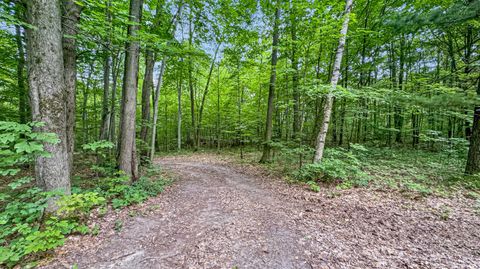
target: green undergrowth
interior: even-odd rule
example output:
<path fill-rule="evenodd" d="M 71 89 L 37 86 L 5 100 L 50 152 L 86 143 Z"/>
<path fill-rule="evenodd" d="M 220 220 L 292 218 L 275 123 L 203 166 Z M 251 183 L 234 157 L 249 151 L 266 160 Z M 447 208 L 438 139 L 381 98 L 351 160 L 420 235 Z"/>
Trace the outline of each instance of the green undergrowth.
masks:
<path fill-rule="evenodd" d="M 100 216 L 106 213 L 109 208 L 118 209 L 143 202 L 150 197 L 158 195 L 170 181 L 161 178 L 153 179 L 143 177 L 131 184 L 125 176 L 118 175 L 112 177 L 92 179 L 96 182 L 96 187 L 92 189 L 84 189 L 77 185 L 73 189 L 74 193 L 68 196 L 60 193 L 50 192 L 45 192 L 24 182 L 27 186 L 23 187 L 20 183 L 13 182 L 9 191 L 2 192 L 2 200 L 0 218 L 0 264 L 10 267 L 22 262 L 33 260 L 43 252 L 53 249 L 63 244 L 66 237 L 71 234 L 97 234 L 98 230 L 94 227 L 88 227 L 87 222 L 92 215 Z M 55 197 L 58 209 L 53 214 L 46 214 L 45 210 L 51 197 Z M 19 190 L 15 190 L 12 186 L 18 186 Z"/>
<path fill-rule="evenodd" d="M 288 143 L 274 143 L 272 162 L 260 165 L 272 174 L 285 177 L 288 182 L 305 183 L 313 192 L 319 192 L 322 187 L 343 190 L 353 188 L 368 188 L 376 190 L 395 191 L 414 198 L 431 195 L 448 196 L 460 192 L 466 196 L 475 199 L 480 199 L 480 175 L 467 176 L 463 174 L 466 160 L 466 147 L 451 147 L 432 150 L 404 148 L 368 146 L 352 144 L 347 147 L 327 147 L 322 162 L 318 164 L 312 163 L 314 149 L 304 146 L 299 147 L 294 141 Z M 243 159 L 240 159 L 239 149 L 229 149 L 221 152 L 235 158 L 239 162 L 257 164 L 260 159 L 261 152 L 258 148 L 248 147 L 243 150 Z"/>
<path fill-rule="evenodd" d="M 0 267 L 12 267 L 19 265 L 30 267 L 35 266 L 35 261 L 49 251 L 63 244 L 67 236 L 73 234 L 98 234 L 98 226 L 90 227 L 86 223 L 95 215 L 100 216 L 104 214 L 111 208 L 115 210 L 143 202 L 150 197 L 158 195 L 170 181 L 162 177 L 157 169 L 151 166 L 146 168 L 142 172 L 143 176 L 133 183 L 122 173 L 115 170 L 108 152 L 113 145 L 105 141 L 99 141 L 83 147 L 84 151 L 83 155 L 92 155 L 83 163 L 86 167 L 76 170 L 81 171 L 74 177 L 71 195 L 65 195 L 61 192 L 55 191 L 46 192 L 34 186 L 34 177 L 30 176 L 31 166 L 33 159 L 38 156 L 50 157 L 48 153 L 43 150 L 43 143 L 55 143 L 59 140 L 53 135 L 33 132 L 32 127 L 42 125 L 37 123 L 27 124 L 21 124 L 8 122 L 0 122 L 0 174 L 5 185 L 0 190 Z M 51 213 L 46 213 L 46 207 L 54 202 L 56 210 Z"/>
<path fill-rule="evenodd" d="M 462 172 L 465 164 L 464 152 L 436 152 L 421 150 L 382 148 L 371 147 L 367 148 L 359 145 L 350 145 L 350 148 L 327 148 L 322 163 L 308 163 L 290 173 L 289 178 L 296 181 L 305 182 L 311 187 L 313 182 L 320 184 L 332 184 L 338 189 L 347 189 L 355 187 L 366 187 L 381 190 L 394 190 L 416 196 L 438 195 L 447 196 L 457 191 L 461 191 L 467 195 L 473 196 L 480 191 L 480 175 L 466 176 Z"/>

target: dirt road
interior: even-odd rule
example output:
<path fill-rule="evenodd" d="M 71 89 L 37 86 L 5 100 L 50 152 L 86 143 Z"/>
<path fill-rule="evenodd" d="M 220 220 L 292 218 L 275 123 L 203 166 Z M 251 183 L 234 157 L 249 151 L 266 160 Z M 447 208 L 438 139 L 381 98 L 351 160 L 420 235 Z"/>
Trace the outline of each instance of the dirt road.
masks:
<path fill-rule="evenodd" d="M 143 206 L 152 209 L 142 216 L 128 217 L 119 233 L 114 231 L 97 237 L 89 236 L 74 238 L 57 251 L 56 257 L 46 267 L 55 268 L 70 267 L 75 264 L 80 268 L 325 268 L 480 268 L 480 218 L 471 205 L 472 200 L 429 198 L 418 201 L 401 197 L 397 194 L 360 189 L 349 190 L 340 192 L 324 189 L 319 193 L 314 193 L 301 186 L 289 185 L 278 179 L 272 179 L 249 166 L 234 165 L 210 156 L 192 156 L 188 157 L 171 157 L 158 160 L 159 165 L 177 174 L 179 178 L 167 191 Z M 451 208 L 446 218 L 445 208 Z"/>

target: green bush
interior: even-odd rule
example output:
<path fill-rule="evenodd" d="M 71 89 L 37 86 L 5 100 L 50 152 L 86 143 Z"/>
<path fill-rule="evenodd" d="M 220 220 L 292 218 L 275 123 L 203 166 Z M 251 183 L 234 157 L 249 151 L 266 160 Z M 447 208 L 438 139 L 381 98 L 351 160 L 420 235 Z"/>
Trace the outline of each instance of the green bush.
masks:
<path fill-rule="evenodd" d="M 317 181 L 330 183 L 336 181 L 343 182 L 343 187 L 363 186 L 368 185 L 369 177 L 360 167 L 360 162 L 357 156 L 362 154 L 362 152 L 366 150 L 362 146 L 352 145 L 350 150 L 339 148 L 330 148 L 325 150 L 325 156 L 321 162 L 308 164 L 293 172 L 293 176 L 296 180 L 303 181 Z"/>
<path fill-rule="evenodd" d="M 48 157 L 51 155 L 43 149 L 43 143 L 58 143 L 59 140 L 55 134 L 34 132 L 31 128 L 43 126 L 43 123 L 36 123 L 22 124 L 11 122 L 0 121 L 0 176 L 15 176 L 20 170 L 20 166 L 27 164 L 33 161 L 35 157 L 40 156 Z"/>
<path fill-rule="evenodd" d="M 119 177 L 102 179 L 98 191 L 102 193 L 106 198 L 110 199 L 114 208 L 121 208 L 133 204 L 141 203 L 149 197 L 155 196 L 162 192 L 165 186 L 169 182 L 162 179 L 154 180 L 144 177 L 142 177 L 131 185 L 128 185 L 128 178 L 123 176 Z"/>
<path fill-rule="evenodd" d="M 0 214 L 0 265 L 13 266 L 19 262 L 22 258 L 29 254 L 52 249 L 63 244 L 65 235 L 75 232 L 80 232 L 81 226 L 76 220 L 68 218 L 59 218 L 55 215 L 44 217 L 44 211 L 51 197 L 57 197 L 62 195 L 62 193 L 48 192 L 44 192 L 37 188 L 33 187 L 17 193 L 9 198 L 9 202 L 4 205 Z M 15 182 L 15 184 L 9 184 L 12 191 L 21 186 L 19 182 Z M 25 184 L 29 182 L 21 180 Z M 62 201 L 63 197 L 59 199 Z"/>
<path fill-rule="evenodd" d="M 96 192 L 86 192 L 84 193 L 72 194 L 68 196 L 64 196 L 60 198 L 57 202 L 58 207 L 57 214 L 63 218 L 76 219 L 81 219 L 86 218 L 86 215 L 95 207 L 100 206 L 105 204 L 106 200 L 105 198 L 101 196 Z"/>

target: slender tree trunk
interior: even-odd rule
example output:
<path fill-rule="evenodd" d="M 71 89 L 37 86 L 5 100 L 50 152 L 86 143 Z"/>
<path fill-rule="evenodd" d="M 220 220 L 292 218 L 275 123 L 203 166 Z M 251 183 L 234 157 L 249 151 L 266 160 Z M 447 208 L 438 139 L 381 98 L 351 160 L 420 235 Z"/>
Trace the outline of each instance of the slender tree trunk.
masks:
<path fill-rule="evenodd" d="M 109 110 L 110 106 L 109 104 L 110 98 L 110 55 L 106 54 L 104 61 L 103 80 L 103 87 L 102 110 L 102 120 L 100 134 L 100 140 L 106 140 L 108 137 L 108 133 L 109 129 L 110 119 L 109 120 L 110 114 Z"/>
<path fill-rule="evenodd" d="M 264 142 L 264 147 L 262 156 L 260 162 L 265 163 L 271 161 L 271 145 L 270 145 L 272 137 L 272 123 L 274 108 L 275 89 L 276 77 L 276 67 L 278 59 L 279 30 L 280 18 L 280 2 L 281 1 L 277 0 L 276 6 L 274 23 L 273 32 L 272 53 L 271 60 L 271 71 L 269 87 L 268 102 L 266 121 L 266 128 Z"/>
<path fill-rule="evenodd" d="M 342 25 L 341 34 L 335 60 L 331 82 L 331 87 L 327 95 L 325 104 L 324 109 L 323 121 L 321 129 L 317 137 L 316 148 L 314 160 L 316 162 L 321 162 L 323 155 L 325 143 L 329 125 L 330 118 L 332 110 L 333 100 L 333 92 L 337 85 L 340 74 L 340 70 L 342 59 L 346 38 L 352 5 L 353 0 L 346 0 L 344 20 Z"/>
<path fill-rule="evenodd" d="M 191 135 L 189 140 L 191 141 L 194 149 L 195 150 L 198 148 L 195 130 L 196 130 L 195 111 L 195 94 L 193 82 L 193 64 L 192 57 L 190 54 L 188 57 L 188 81 L 190 97 L 190 101 L 191 123 L 191 129 L 190 133 Z M 189 48 L 192 49 L 193 38 L 192 19 L 192 14 L 190 14 L 189 19 L 189 38 L 188 40 Z M 192 12 L 191 7 L 190 8 L 190 12 Z"/>
<path fill-rule="evenodd" d="M 88 75 L 86 79 L 87 79 L 86 84 L 82 91 L 83 95 L 82 106 L 82 124 L 83 140 L 83 144 L 89 143 L 88 142 L 88 132 L 89 134 L 87 119 L 88 115 L 87 108 L 88 95 L 90 88 L 92 77 L 94 70 L 93 63 L 91 63 L 89 67 L 90 67 Z"/>
<path fill-rule="evenodd" d="M 144 79 L 142 87 L 142 116 L 141 114 L 142 119 L 141 124 L 140 139 L 144 142 L 145 146 L 148 145 L 148 136 L 150 121 L 151 116 L 150 99 L 152 95 L 154 82 L 153 81 L 153 76 L 155 63 L 156 59 L 154 51 L 151 47 L 147 47 L 146 51 L 145 60 L 145 70 Z M 151 28 L 154 32 L 158 28 L 160 23 L 161 5 L 163 1 L 158 1 L 157 3 L 156 12 L 153 24 Z M 141 153 L 143 157 L 148 157 L 149 155 L 148 149 L 146 149 Z"/>
<path fill-rule="evenodd" d="M 220 103 L 220 63 L 218 64 L 217 77 L 217 114 L 216 127 L 217 145 L 217 151 L 221 150 L 220 149 L 220 141 L 221 137 L 220 134 Z"/>
<path fill-rule="evenodd" d="M 75 100 L 76 92 L 76 77 L 77 73 L 76 58 L 76 39 L 74 38 L 77 34 L 78 30 L 78 23 L 80 19 L 81 7 L 73 0 L 63 0 L 63 18 L 62 22 L 64 69 L 65 95 L 66 105 L 66 139 L 68 155 L 68 160 L 70 168 L 70 172 L 72 171 L 73 161 L 74 144 L 75 140 L 74 136 L 75 126 L 75 118 L 76 114 L 75 110 L 76 106 Z"/>
<path fill-rule="evenodd" d="M 24 74 L 25 64 L 25 56 L 24 47 L 22 39 L 21 27 L 18 25 L 15 26 L 16 34 L 16 39 L 18 52 L 17 67 L 17 79 L 18 93 L 19 105 L 18 103 L 19 111 L 19 123 L 27 123 L 27 88 L 25 84 L 25 78 Z"/>
<path fill-rule="evenodd" d="M 199 110 L 199 115 L 198 122 L 196 130 L 196 139 L 197 137 L 196 145 L 199 146 L 200 144 L 200 135 L 202 120 L 203 113 L 205 101 L 207 95 L 209 90 L 209 87 L 215 63 L 216 58 L 220 47 L 221 43 L 219 43 L 215 51 L 209 71 L 205 88 L 203 94 L 200 107 Z"/>
<path fill-rule="evenodd" d="M 143 0 L 130 0 L 130 17 L 131 23 L 128 27 L 128 34 L 129 40 L 126 45 L 126 50 L 124 74 L 123 82 L 122 97 L 121 119 L 120 123 L 121 124 L 119 141 L 118 160 L 119 169 L 125 172 L 127 176 L 134 180 L 138 177 L 138 166 L 135 141 L 136 134 L 135 129 L 136 107 L 139 61 L 140 44 L 137 38 L 141 20 Z"/>
<path fill-rule="evenodd" d="M 152 131 L 150 149 L 150 159 L 153 160 L 155 153 L 156 131 L 157 124 L 158 118 L 158 107 L 160 94 L 160 90 L 162 86 L 163 81 L 163 77 L 166 65 L 167 59 L 166 55 L 161 61 L 159 74 L 156 88 L 154 97 L 153 114 L 153 118 Z"/>
<path fill-rule="evenodd" d="M 298 66 L 297 49 L 297 39 L 296 26 L 297 22 L 295 5 L 296 4 L 292 3 L 291 13 L 290 17 L 291 21 L 291 31 L 292 45 L 291 60 L 293 72 L 292 78 L 293 100 L 294 101 L 293 108 L 293 136 L 296 140 L 300 138 L 301 121 L 300 104 L 300 95 L 298 86 L 299 82 Z"/>
<path fill-rule="evenodd" d="M 111 103 L 110 114 L 109 135 L 109 139 L 112 143 L 116 140 L 116 106 L 117 100 L 116 102 L 117 88 L 117 83 L 120 72 L 120 64 L 121 60 L 119 60 L 120 56 L 115 56 L 112 60 L 112 68 L 113 66 L 112 75 L 112 82 Z"/>
<path fill-rule="evenodd" d="M 29 80 L 32 117 L 34 121 L 43 122 L 44 126 L 36 127 L 36 131 L 55 133 L 59 139 L 59 143 L 44 143 L 44 149 L 52 155 L 49 157 L 38 156 L 35 161 L 35 170 L 37 185 L 47 191 L 58 190 L 70 195 L 70 172 L 71 166 L 69 162 L 67 126 L 67 116 L 64 69 L 64 63 L 62 41 L 61 4 L 60 0 L 32 0 L 27 2 L 27 16 L 29 24 L 35 27 L 27 30 L 28 80 Z M 55 210 L 55 205 L 52 201 L 47 209 L 51 211 Z"/>
<path fill-rule="evenodd" d="M 100 134 L 100 140 L 107 140 L 109 135 L 109 131 L 110 117 L 111 115 L 109 109 L 110 107 L 109 103 L 110 99 L 110 81 L 111 65 L 110 42 L 110 37 L 107 37 L 107 40 L 104 51 L 103 74 L 103 87 L 102 110 L 102 120 Z M 111 16 L 110 12 L 111 0 L 108 0 L 106 4 L 107 8 L 106 9 L 106 23 L 111 26 Z"/>
<path fill-rule="evenodd" d="M 152 129 L 150 149 L 150 159 L 153 160 L 155 154 L 156 134 L 156 130 L 158 118 L 158 106 L 160 94 L 161 86 L 162 88 L 163 77 L 168 57 L 164 56 L 161 62 L 160 67 L 157 84 L 154 95 L 153 114 L 152 125 Z M 180 17 L 183 5 L 183 1 L 180 1 L 177 12 L 173 19 L 171 24 L 172 26 L 172 32 L 174 33 L 177 27 L 178 19 Z"/>
<path fill-rule="evenodd" d="M 181 99 L 182 91 L 182 85 L 183 83 L 181 74 L 180 74 L 177 87 L 177 135 L 177 150 L 179 151 L 181 150 L 182 136 L 182 97 Z"/>
<path fill-rule="evenodd" d="M 398 86 L 398 90 L 400 91 L 404 90 L 405 65 L 405 37 L 402 33 L 402 35 L 400 38 L 400 52 L 399 63 Z M 396 105 L 395 108 L 394 120 L 395 128 L 398 130 L 396 134 L 395 141 L 397 143 L 402 143 L 403 118 L 403 114 L 402 109 L 400 106 Z"/>
<path fill-rule="evenodd" d="M 143 83 L 142 88 L 142 96 L 141 105 L 142 109 L 140 138 L 147 146 L 148 142 L 148 127 L 150 120 L 150 102 L 151 94 L 153 86 L 153 71 L 155 63 L 155 58 L 154 53 L 151 49 L 147 49 L 145 60 L 145 71 Z M 147 151 L 143 151 L 141 155 L 145 156 L 147 155 Z"/>

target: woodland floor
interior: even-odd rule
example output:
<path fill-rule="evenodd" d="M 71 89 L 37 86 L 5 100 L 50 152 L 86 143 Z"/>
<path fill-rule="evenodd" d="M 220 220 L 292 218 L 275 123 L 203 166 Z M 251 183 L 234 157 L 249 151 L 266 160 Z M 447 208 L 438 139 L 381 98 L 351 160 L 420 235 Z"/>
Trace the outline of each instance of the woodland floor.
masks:
<path fill-rule="evenodd" d="M 165 192 L 142 205 L 108 215 L 100 220 L 101 232 L 96 236 L 75 236 L 70 238 L 65 245 L 57 250 L 49 262 L 42 266 L 49 268 L 71 268 L 74 264 L 81 268 L 355 268 L 480 268 L 480 217 L 474 208 L 474 200 L 459 197 L 444 198 L 431 196 L 417 200 L 405 197 L 395 192 L 358 189 L 338 191 L 333 188 L 324 188 L 318 193 L 311 192 L 304 186 L 287 184 L 283 180 L 270 176 L 258 166 L 237 164 L 212 154 L 169 157 L 159 158 L 155 163 L 176 174 L 176 180 Z M 122 229 L 113 229 L 115 222 L 117 227 L 122 223 Z"/>

